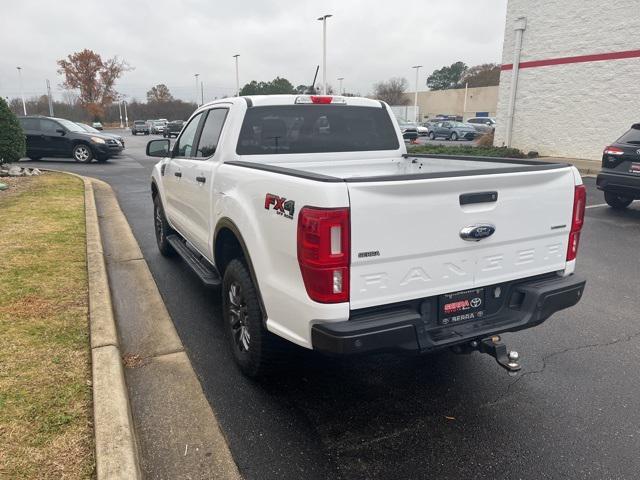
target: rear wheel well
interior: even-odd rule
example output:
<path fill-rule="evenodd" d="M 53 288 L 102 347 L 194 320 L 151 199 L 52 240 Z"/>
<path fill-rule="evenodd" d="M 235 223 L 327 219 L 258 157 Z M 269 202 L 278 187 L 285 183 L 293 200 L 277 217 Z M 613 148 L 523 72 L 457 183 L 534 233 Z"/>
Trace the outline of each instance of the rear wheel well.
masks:
<path fill-rule="evenodd" d="M 214 256 L 216 267 L 222 276 L 226 268 L 233 259 L 240 259 L 245 260 L 244 255 L 244 251 L 239 240 L 231 229 L 224 227 L 216 234 Z"/>

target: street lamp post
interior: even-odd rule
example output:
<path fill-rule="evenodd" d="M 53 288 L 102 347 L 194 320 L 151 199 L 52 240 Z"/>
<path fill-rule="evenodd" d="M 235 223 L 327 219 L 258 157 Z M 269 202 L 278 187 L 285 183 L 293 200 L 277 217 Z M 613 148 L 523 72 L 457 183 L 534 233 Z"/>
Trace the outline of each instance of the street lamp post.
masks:
<path fill-rule="evenodd" d="M 19 79 L 19 83 L 20 93 L 22 101 L 23 107 L 23 112 L 25 116 L 27 115 L 25 99 L 23 91 L 22 80 L 21 72 L 22 68 L 23 67 L 17 66 L 16 68 L 18 71 Z"/>
<path fill-rule="evenodd" d="M 323 95 L 327 94 L 326 68 L 326 20 L 333 15 L 327 14 L 322 16 L 316 19 L 323 22 L 323 91 Z"/>
<path fill-rule="evenodd" d="M 415 82 L 414 103 L 414 119 L 417 124 L 418 121 L 418 107 L 417 109 L 418 92 L 419 70 L 422 66 L 420 65 L 416 65 L 412 67 L 416 71 Z"/>
<path fill-rule="evenodd" d="M 195 99 L 197 106 L 199 106 L 198 99 L 199 95 L 199 91 L 198 78 L 200 74 L 199 73 L 195 73 L 194 76 L 195 77 L 196 93 Z"/>
<path fill-rule="evenodd" d="M 339 94 L 342 95 L 344 94 L 343 89 L 343 83 L 344 77 L 340 77 L 338 78 L 339 84 Z"/>
<path fill-rule="evenodd" d="M 122 108 L 122 100 L 118 102 L 119 109 L 120 127 L 120 129 L 123 129 L 124 125 L 123 126 Z"/>
<path fill-rule="evenodd" d="M 128 120 L 127 107 L 127 102 L 125 101 L 123 101 L 124 106 L 125 122 L 125 126 L 126 130 L 129 130 Z"/>
<path fill-rule="evenodd" d="M 239 54 L 232 55 L 235 59 L 235 64 L 236 84 L 236 96 L 240 96 L 239 76 L 239 71 L 238 60 Z"/>

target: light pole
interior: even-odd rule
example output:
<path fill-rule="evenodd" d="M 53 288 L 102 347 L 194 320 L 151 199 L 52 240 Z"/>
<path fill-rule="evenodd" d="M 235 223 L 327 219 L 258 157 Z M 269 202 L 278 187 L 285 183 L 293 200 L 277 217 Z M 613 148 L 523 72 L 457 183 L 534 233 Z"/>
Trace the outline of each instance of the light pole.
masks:
<path fill-rule="evenodd" d="M 322 16 L 316 19 L 323 22 L 323 91 L 323 95 L 327 94 L 326 68 L 326 20 L 333 15 L 327 14 Z"/>
<path fill-rule="evenodd" d="M 235 64 L 236 84 L 236 96 L 240 96 L 239 76 L 239 71 L 238 60 L 239 54 L 232 55 L 235 59 Z"/>
<path fill-rule="evenodd" d="M 23 107 L 23 111 L 25 117 L 27 115 L 26 106 L 23 90 L 21 73 L 22 67 L 18 66 L 15 68 L 18 70 L 19 80 L 20 93 L 22 101 Z"/>
<path fill-rule="evenodd" d="M 118 102 L 119 109 L 120 127 L 120 129 L 123 129 L 124 125 L 123 126 L 122 108 L 122 100 Z"/>
<path fill-rule="evenodd" d="M 195 77 L 196 93 L 195 99 L 197 106 L 199 106 L 198 101 L 199 92 L 198 83 L 198 78 L 200 74 L 199 73 L 195 73 L 194 76 Z"/>
<path fill-rule="evenodd" d="M 418 122 L 418 110 L 417 106 L 418 100 L 418 89 L 419 73 L 419 69 L 423 66 L 419 65 L 414 65 L 416 66 L 411 67 L 416 70 L 415 82 L 414 103 L 414 119 L 417 124 Z"/>
<path fill-rule="evenodd" d="M 342 95 L 343 95 L 343 87 L 342 89 L 344 77 L 340 77 L 338 78 L 339 84 L 339 94 Z"/>
<path fill-rule="evenodd" d="M 129 130 L 128 120 L 127 107 L 127 102 L 125 101 L 123 101 L 124 106 L 125 122 L 125 126 L 126 130 Z"/>

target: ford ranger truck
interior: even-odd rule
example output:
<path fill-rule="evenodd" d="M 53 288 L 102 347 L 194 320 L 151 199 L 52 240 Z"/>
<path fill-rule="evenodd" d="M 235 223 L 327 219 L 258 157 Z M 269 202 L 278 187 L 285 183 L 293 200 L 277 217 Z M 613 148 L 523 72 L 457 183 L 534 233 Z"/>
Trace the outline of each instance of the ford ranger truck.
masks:
<path fill-rule="evenodd" d="M 517 352 L 509 352 L 498 335 L 537 326 L 557 311 L 576 305 L 583 293 L 586 281 L 574 272 L 584 218 L 585 189 L 578 171 L 569 164 L 510 159 L 407 154 L 402 134 L 387 104 L 376 100 L 341 96 L 271 95 L 220 99 L 197 109 L 172 145 L 168 139 L 154 140 L 147 144 L 147 155 L 161 157 L 151 176 L 156 241 L 162 255 L 180 255 L 206 285 L 220 289 L 222 297 L 223 325 L 237 364 L 247 376 L 261 376 L 285 360 L 286 342 L 334 355 L 389 351 L 425 353 L 447 348 L 462 353 L 478 351 L 490 354 L 510 373 L 520 368 Z"/>

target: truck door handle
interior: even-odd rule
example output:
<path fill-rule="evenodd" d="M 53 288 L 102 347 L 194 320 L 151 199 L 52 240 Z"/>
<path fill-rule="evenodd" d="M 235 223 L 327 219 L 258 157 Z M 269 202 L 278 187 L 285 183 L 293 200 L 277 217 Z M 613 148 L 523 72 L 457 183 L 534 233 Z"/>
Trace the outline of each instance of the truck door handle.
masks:
<path fill-rule="evenodd" d="M 196 179 L 197 182 L 201 183 L 205 183 L 206 181 L 206 177 L 202 176 L 197 176 Z"/>
<path fill-rule="evenodd" d="M 174 172 L 174 174 L 175 176 L 180 178 L 181 176 L 182 178 L 182 173 L 180 172 Z"/>

